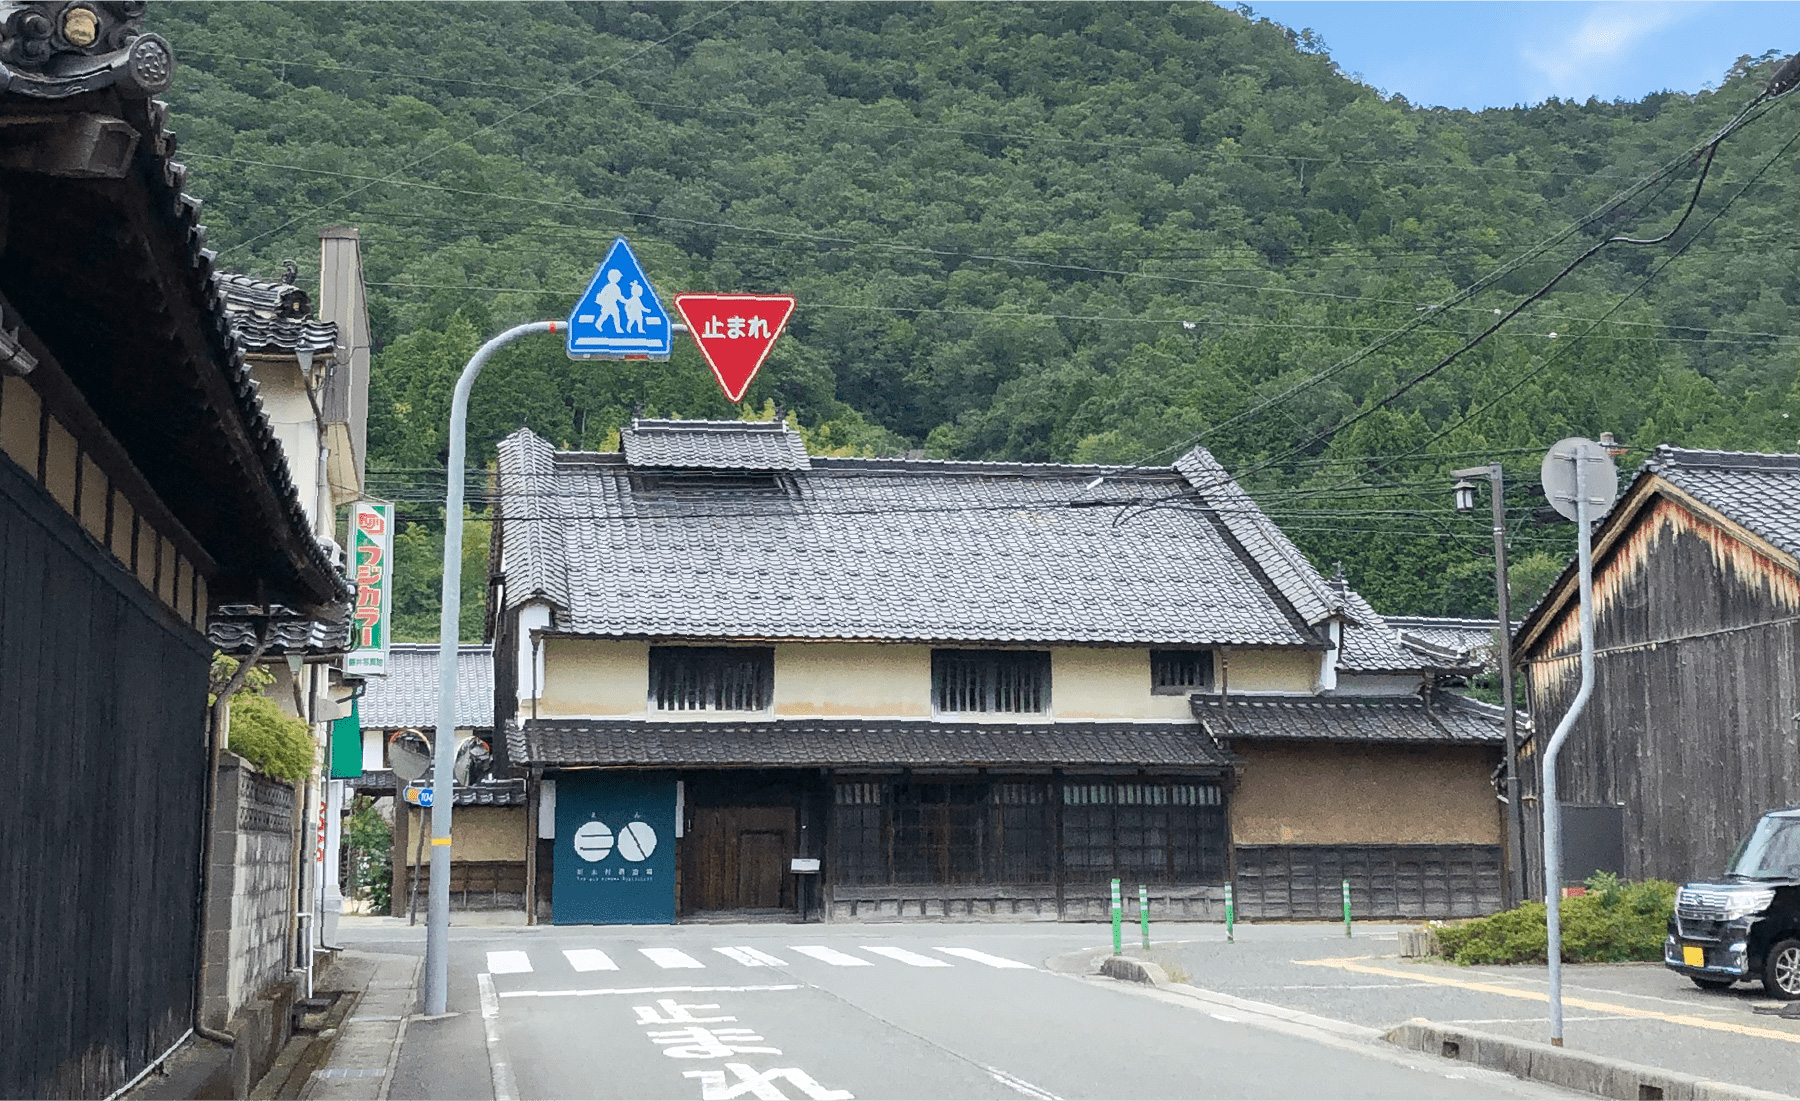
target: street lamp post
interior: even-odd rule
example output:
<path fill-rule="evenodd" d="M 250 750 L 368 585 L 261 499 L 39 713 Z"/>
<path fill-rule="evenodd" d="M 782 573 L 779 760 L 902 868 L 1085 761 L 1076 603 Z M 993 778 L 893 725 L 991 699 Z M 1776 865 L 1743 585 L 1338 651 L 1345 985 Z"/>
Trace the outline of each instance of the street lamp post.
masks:
<path fill-rule="evenodd" d="M 455 707 L 460 635 L 460 596 L 467 410 L 471 388 L 488 359 L 499 349 L 521 337 L 539 332 L 556 333 L 565 322 L 540 321 L 514 326 L 483 344 L 468 361 L 455 386 L 449 425 L 443 566 L 441 593 L 439 679 L 430 830 L 430 868 L 425 965 L 425 1015 L 438 1017 L 447 1011 L 450 852 L 457 720 Z"/>
<path fill-rule="evenodd" d="M 1471 480 L 1485 475 L 1489 482 L 1495 558 L 1495 577 L 1498 611 L 1498 652 L 1503 702 L 1506 764 L 1506 826 L 1509 906 L 1524 901 L 1526 894 L 1523 860 L 1523 818 L 1519 789 L 1516 703 L 1511 645 L 1510 602 L 1505 527 L 1503 469 L 1498 462 L 1482 466 L 1453 471 L 1455 506 L 1459 512 L 1471 512 L 1474 506 L 1475 484 Z"/>

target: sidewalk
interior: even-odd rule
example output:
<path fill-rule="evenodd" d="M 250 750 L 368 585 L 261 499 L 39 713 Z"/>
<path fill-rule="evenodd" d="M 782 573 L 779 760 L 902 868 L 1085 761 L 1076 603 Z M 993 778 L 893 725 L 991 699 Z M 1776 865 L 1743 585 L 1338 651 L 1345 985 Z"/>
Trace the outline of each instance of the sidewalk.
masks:
<path fill-rule="evenodd" d="M 307 1019 L 315 1034 L 296 1034 L 250 1094 L 252 1101 L 285 1101 L 296 1098 L 330 1101 L 379 1101 L 386 1096 L 407 1024 L 416 1007 L 420 958 L 416 956 L 344 949 L 315 978 L 315 994 L 323 999 L 337 995 L 330 1008 Z"/>
<path fill-rule="evenodd" d="M 1466 967 L 1399 957 L 1398 926 L 1356 926 L 1354 937 L 1344 938 L 1341 925 L 1238 925 L 1235 943 L 1228 943 L 1220 926 L 1170 925 L 1158 930 L 1150 957 L 1193 986 L 1386 1031 L 1414 1018 L 1541 1043 L 1548 1038 L 1548 981 L 1543 965 Z M 1569 965 L 1564 968 L 1565 1042 L 1567 1049 L 1784 1094 L 1796 1091 L 1795 1065 L 1800 1064 L 1800 1020 L 1754 1014 L 1755 1006 L 1772 1004 L 1757 986 L 1741 986 L 1726 994 L 1703 991 L 1658 964 Z"/>

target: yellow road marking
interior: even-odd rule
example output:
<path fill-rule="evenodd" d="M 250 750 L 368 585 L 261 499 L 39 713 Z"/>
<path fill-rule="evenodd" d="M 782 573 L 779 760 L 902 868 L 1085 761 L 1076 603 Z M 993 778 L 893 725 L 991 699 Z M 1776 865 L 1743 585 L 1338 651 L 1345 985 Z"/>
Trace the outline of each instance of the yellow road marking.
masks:
<path fill-rule="evenodd" d="M 1681 1014 L 1675 1014 L 1586 999 L 1565 997 L 1562 1002 L 1566 1006 L 1723 1032 L 1800 1044 L 1800 1032 L 1781 1031 Z M 1447 986 L 1548 1004 L 1549 994 L 1437 975 L 1378 967 L 1362 962 L 1363 957 L 1293 961 L 1301 965 L 1331 967 L 1358 973 L 1409 979 L 1417 982 Z"/>

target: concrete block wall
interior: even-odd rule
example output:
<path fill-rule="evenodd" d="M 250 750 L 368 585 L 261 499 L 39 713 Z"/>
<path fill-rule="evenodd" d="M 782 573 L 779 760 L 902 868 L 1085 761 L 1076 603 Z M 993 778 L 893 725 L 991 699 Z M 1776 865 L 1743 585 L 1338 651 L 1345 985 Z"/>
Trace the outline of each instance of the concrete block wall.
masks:
<path fill-rule="evenodd" d="M 248 1005 L 269 993 L 270 986 L 287 982 L 292 896 L 295 796 L 293 787 L 261 774 L 235 754 L 224 754 L 218 777 L 218 803 L 214 819 L 210 883 L 205 907 L 207 972 L 202 1014 L 209 1027 L 223 1028 Z"/>

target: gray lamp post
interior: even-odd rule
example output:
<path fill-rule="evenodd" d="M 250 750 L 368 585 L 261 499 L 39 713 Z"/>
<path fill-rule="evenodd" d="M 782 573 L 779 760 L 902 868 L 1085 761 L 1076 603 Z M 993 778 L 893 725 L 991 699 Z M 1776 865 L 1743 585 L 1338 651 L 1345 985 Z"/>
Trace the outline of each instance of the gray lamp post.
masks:
<path fill-rule="evenodd" d="M 1516 905 L 1525 899 L 1525 871 L 1523 865 L 1523 820 L 1518 778 L 1517 727 L 1511 642 L 1510 608 L 1504 504 L 1503 468 L 1498 462 L 1484 466 L 1452 471 L 1451 476 L 1457 480 L 1453 488 L 1455 506 L 1458 512 L 1467 513 L 1473 511 L 1476 492 L 1475 478 L 1485 476 L 1489 482 L 1495 557 L 1495 575 L 1498 611 L 1498 645 L 1504 715 L 1506 770 L 1506 831 L 1508 874 L 1508 905 Z"/>

